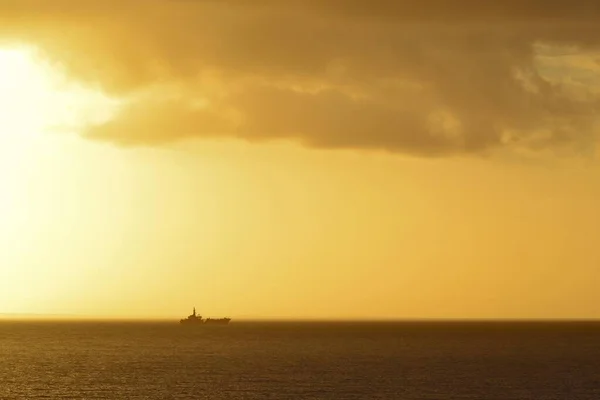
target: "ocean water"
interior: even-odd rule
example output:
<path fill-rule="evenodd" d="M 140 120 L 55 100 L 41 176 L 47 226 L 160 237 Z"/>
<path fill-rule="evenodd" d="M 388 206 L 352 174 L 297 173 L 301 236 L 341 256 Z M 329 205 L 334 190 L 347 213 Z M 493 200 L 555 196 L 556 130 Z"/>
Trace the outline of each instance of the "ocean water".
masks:
<path fill-rule="evenodd" d="M 377 399 L 494 400 L 531 399 L 539 400 L 600 399 L 600 323 L 283 323 L 233 322 L 228 326 L 188 328 L 175 323 L 8 322 L 0 322 L 0 399 Z"/>

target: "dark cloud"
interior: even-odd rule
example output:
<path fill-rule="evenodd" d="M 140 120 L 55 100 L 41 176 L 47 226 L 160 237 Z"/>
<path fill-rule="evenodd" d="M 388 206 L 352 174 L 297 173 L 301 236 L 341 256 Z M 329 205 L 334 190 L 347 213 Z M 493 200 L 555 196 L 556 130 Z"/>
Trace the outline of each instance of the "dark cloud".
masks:
<path fill-rule="evenodd" d="M 486 1 L 348 0 L 254 0 L 179 0 L 117 1 L 19 0 L 0 4 L 0 37 L 35 43 L 79 79 L 98 84 L 110 93 L 130 100 L 114 121 L 88 129 L 88 136 L 130 145 L 160 143 L 183 138 L 233 136 L 250 140 L 293 139 L 310 146 L 341 148 L 376 148 L 421 154 L 479 152 L 502 146 L 546 147 L 580 145 L 594 141 L 600 84 L 597 47 L 600 43 L 600 3 L 589 1 Z M 574 63 L 567 57 L 574 55 L 590 63 Z"/>

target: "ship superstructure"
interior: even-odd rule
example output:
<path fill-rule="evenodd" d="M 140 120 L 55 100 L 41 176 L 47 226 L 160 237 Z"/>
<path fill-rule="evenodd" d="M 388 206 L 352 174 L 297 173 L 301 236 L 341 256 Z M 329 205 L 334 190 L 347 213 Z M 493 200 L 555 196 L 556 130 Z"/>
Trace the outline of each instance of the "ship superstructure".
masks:
<path fill-rule="evenodd" d="M 186 318 L 180 320 L 180 324 L 218 324 L 222 325 L 230 323 L 231 318 L 216 318 L 218 319 L 211 318 L 203 319 L 202 316 L 197 314 L 194 306 L 193 313 Z"/>

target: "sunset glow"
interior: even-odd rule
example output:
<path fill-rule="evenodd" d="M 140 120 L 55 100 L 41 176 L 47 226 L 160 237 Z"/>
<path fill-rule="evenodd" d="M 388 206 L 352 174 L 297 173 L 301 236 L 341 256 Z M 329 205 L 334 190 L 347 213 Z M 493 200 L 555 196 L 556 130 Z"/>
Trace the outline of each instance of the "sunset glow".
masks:
<path fill-rule="evenodd" d="M 436 0 L 432 8 L 415 1 L 379 2 L 371 8 L 361 1 L 160 1 L 108 0 L 92 2 L 25 0 L 0 6 L 0 312 L 83 315 L 95 317 L 173 318 L 195 305 L 203 313 L 253 318 L 600 318 L 600 292 L 595 286 L 599 262 L 600 134 L 600 24 L 591 23 L 589 13 L 559 5 L 538 10 L 537 2 L 511 3 L 502 9 L 481 3 L 464 9 Z"/>

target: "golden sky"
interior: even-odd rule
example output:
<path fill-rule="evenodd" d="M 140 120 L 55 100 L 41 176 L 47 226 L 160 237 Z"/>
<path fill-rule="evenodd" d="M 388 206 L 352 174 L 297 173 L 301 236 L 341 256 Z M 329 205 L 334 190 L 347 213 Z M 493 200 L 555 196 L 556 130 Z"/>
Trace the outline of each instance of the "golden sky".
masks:
<path fill-rule="evenodd" d="M 206 316 L 275 318 L 600 318 L 599 251 L 600 147 L 600 7 L 591 1 L 509 0 L 504 2 L 417 0 L 243 0 L 0 0 L 0 313 L 72 314 L 103 317 L 181 317 L 194 305 Z"/>

